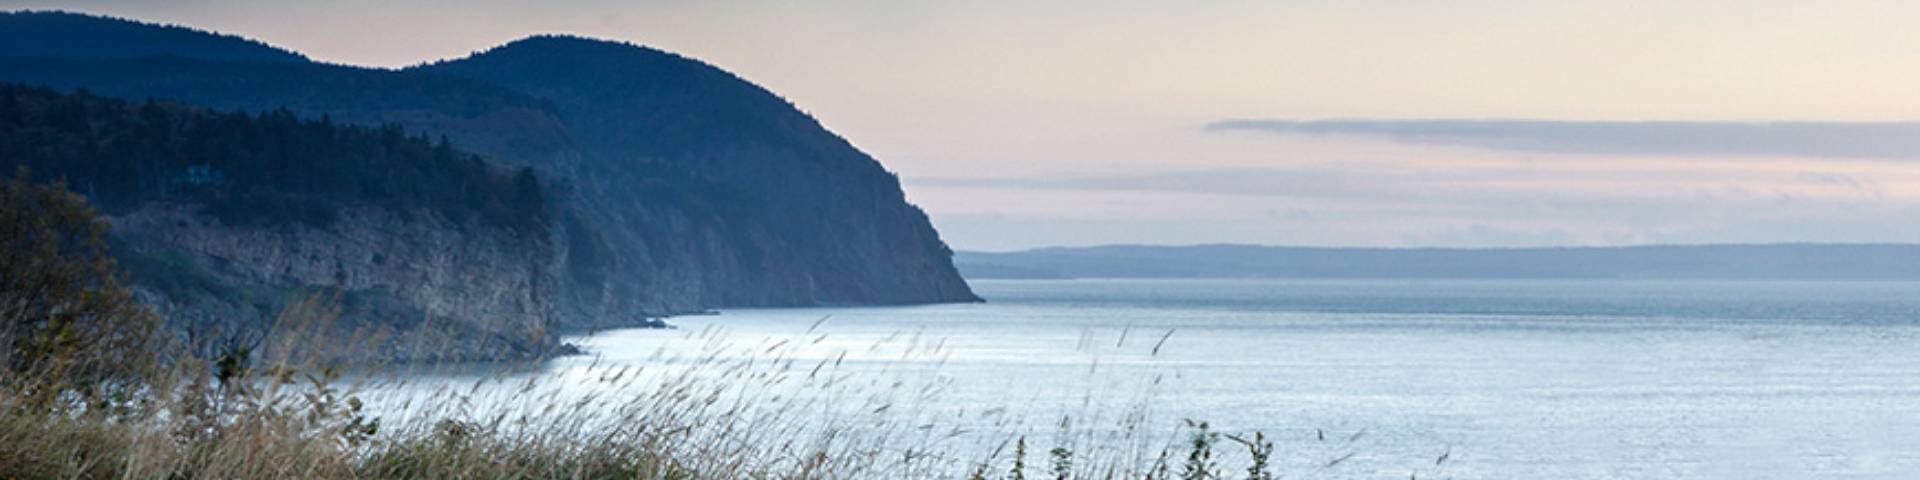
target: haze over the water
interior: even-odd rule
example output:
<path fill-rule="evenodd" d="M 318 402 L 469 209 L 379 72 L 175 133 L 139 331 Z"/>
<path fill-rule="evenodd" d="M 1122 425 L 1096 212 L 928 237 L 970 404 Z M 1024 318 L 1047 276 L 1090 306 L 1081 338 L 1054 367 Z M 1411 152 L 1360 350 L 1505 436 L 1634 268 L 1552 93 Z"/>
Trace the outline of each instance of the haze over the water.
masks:
<path fill-rule="evenodd" d="M 786 96 L 901 174 L 911 198 L 930 212 L 945 239 L 958 249 L 988 250 L 1111 243 L 1242 243 L 1383 246 L 1497 246 L 1728 242 L 1920 242 L 1920 125 L 1899 122 L 1920 120 L 1920 4 L 1904 2 L 1692 1 L 1688 2 L 1364 1 L 1340 2 L 909 2 L 905 1 L 729 2 L 579 0 L 542 2 L 113 0 L 52 2 L 0 0 L 0 8 L 69 9 L 183 24 L 252 37 L 334 62 L 393 67 L 454 56 L 533 33 L 574 33 L 657 46 L 715 63 Z"/>

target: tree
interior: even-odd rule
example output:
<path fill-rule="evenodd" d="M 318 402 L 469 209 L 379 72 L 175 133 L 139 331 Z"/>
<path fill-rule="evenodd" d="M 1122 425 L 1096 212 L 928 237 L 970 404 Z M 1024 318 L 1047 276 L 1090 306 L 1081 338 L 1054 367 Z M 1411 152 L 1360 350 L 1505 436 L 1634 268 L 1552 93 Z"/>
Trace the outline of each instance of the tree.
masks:
<path fill-rule="evenodd" d="M 105 239 L 109 226 L 82 197 L 67 191 L 63 182 L 44 185 L 31 184 L 27 170 L 21 167 L 13 179 L 0 182 L 0 348 L 6 375 L 0 377 L 0 385 L 51 403 L 67 392 L 91 396 L 115 387 L 137 386 L 156 363 L 154 349 L 160 317 L 135 301 L 131 292 L 121 285 Z"/>
<path fill-rule="evenodd" d="M 520 230 L 524 233 L 531 233 L 542 238 L 547 234 L 546 227 L 548 221 L 545 203 L 538 178 L 530 167 L 522 167 L 513 177 L 512 193 L 509 200 L 512 204 L 509 209 L 515 221 L 521 225 Z"/>

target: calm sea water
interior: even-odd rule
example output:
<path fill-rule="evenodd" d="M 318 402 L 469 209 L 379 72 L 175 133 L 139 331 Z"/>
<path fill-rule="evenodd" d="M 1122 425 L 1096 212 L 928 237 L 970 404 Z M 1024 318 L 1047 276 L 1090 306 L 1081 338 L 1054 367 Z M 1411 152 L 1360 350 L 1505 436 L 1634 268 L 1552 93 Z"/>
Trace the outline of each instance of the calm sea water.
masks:
<path fill-rule="evenodd" d="M 988 303 L 887 308 L 728 310 L 719 315 L 675 318 L 678 330 L 622 330 L 576 339 L 594 355 L 556 360 L 523 375 L 563 377 L 588 365 L 643 365 L 702 355 L 739 359 L 766 356 L 814 367 L 831 361 L 837 374 L 876 379 L 875 386 L 919 385 L 912 409 L 969 428 L 1048 435 L 1067 417 L 1080 429 L 1115 428 L 1129 412 L 1148 414 L 1132 423 L 1173 430 L 1184 419 L 1204 420 L 1227 432 L 1265 431 L 1277 439 L 1285 475 L 1295 478 L 1920 478 L 1920 283 L 1643 281 L 993 280 L 972 282 Z"/>

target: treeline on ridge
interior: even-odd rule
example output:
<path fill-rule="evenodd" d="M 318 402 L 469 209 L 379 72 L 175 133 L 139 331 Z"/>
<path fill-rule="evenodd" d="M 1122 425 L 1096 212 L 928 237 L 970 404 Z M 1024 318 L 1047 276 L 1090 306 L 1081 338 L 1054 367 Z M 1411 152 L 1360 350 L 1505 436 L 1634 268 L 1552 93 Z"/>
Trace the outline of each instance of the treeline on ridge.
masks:
<path fill-rule="evenodd" d="M 372 205 L 405 215 L 424 210 L 435 212 L 458 224 L 476 221 L 536 238 L 545 237 L 548 220 L 540 182 L 529 168 L 510 174 L 493 171 L 481 157 L 456 150 L 443 138 L 436 142 L 391 125 L 377 128 L 337 124 L 328 119 L 306 120 L 284 109 L 261 113 L 217 112 L 158 101 L 132 102 L 96 97 L 82 91 L 67 96 L 45 88 L 0 84 L 0 162 L 8 171 L 23 165 L 40 179 L 65 178 L 69 186 L 109 212 L 124 212 L 158 200 L 203 205 L 206 211 L 227 225 L 280 225 L 293 222 L 322 227 L 334 222 L 342 205 Z"/>

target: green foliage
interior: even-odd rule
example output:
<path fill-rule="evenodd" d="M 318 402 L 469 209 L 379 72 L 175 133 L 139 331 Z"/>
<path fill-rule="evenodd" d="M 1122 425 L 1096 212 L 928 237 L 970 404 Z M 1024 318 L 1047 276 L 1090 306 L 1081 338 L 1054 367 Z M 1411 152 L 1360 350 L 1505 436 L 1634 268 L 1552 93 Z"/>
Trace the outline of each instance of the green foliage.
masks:
<path fill-rule="evenodd" d="M 1170 449 L 1162 449 L 1155 461 L 1147 471 L 1145 476 L 1145 480 L 1171 480 Z"/>
<path fill-rule="evenodd" d="M 988 480 L 987 472 L 991 465 L 983 462 L 977 465 L 974 470 L 971 471 L 966 480 Z"/>
<path fill-rule="evenodd" d="M 47 404 L 68 393 L 78 393 L 90 399 L 122 389 L 137 388 L 147 377 L 147 350 L 155 343 L 159 317 L 136 303 L 131 292 L 120 284 L 106 238 L 108 226 L 82 198 L 66 191 L 64 184 L 40 185 L 29 183 L 27 170 L 22 167 L 13 179 L 0 183 L 0 355 L 13 385 Z"/>
<path fill-rule="evenodd" d="M 1025 480 L 1025 475 L 1026 465 L 1025 461 L 1026 451 L 1026 444 L 1025 437 L 1021 436 L 1017 441 L 1011 470 L 1006 478 L 1009 480 Z"/>
<path fill-rule="evenodd" d="M 1072 477 L 1073 459 L 1073 455 L 1072 451 L 1064 447 L 1056 447 L 1048 451 L 1052 460 L 1052 469 L 1055 480 L 1068 480 Z"/>
<path fill-rule="evenodd" d="M 1229 435 L 1227 438 L 1247 448 L 1249 455 L 1249 463 L 1247 469 L 1247 480 L 1273 480 L 1274 477 L 1270 470 L 1270 463 L 1274 448 L 1274 444 L 1266 438 L 1262 432 L 1256 432 L 1251 439 L 1239 436 Z"/>
<path fill-rule="evenodd" d="M 1214 458 L 1213 446 L 1218 442 L 1219 434 L 1211 431 L 1208 423 L 1203 421 L 1197 422 L 1189 420 L 1189 427 L 1196 429 L 1190 438 L 1190 450 L 1186 461 L 1182 468 L 1180 479 L 1185 480 L 1203 480 L 1220 478 Z"/>
<path fill-rule="evenodd" d="M 374 128 L 339 125 L 328 120 L 304 121 L 285 109 L 254 115 L 243 112 L 215 112 L 150 101 L 139 104 L 95 97 L 82 92 L 68 96 L 40 88 L 0 85 L 0 164 L 24 165 L 46 178 L 65 178 L 80 192 L 110 211 L 125 211 L 156 200 L 205 205 L 206 211 L 229 225 L 331 224 L 344 204 L 376 205 L 403 214 L 429 210 L 458 223 L 474 221 L 538 237 L 546 235 L 548 220 L 540 183 L 530 169 L 507 175 L 493 173 L 479 157 L 457 151 L 443 138 L 436 142 L 406 133 L 397 126 Z"/>

